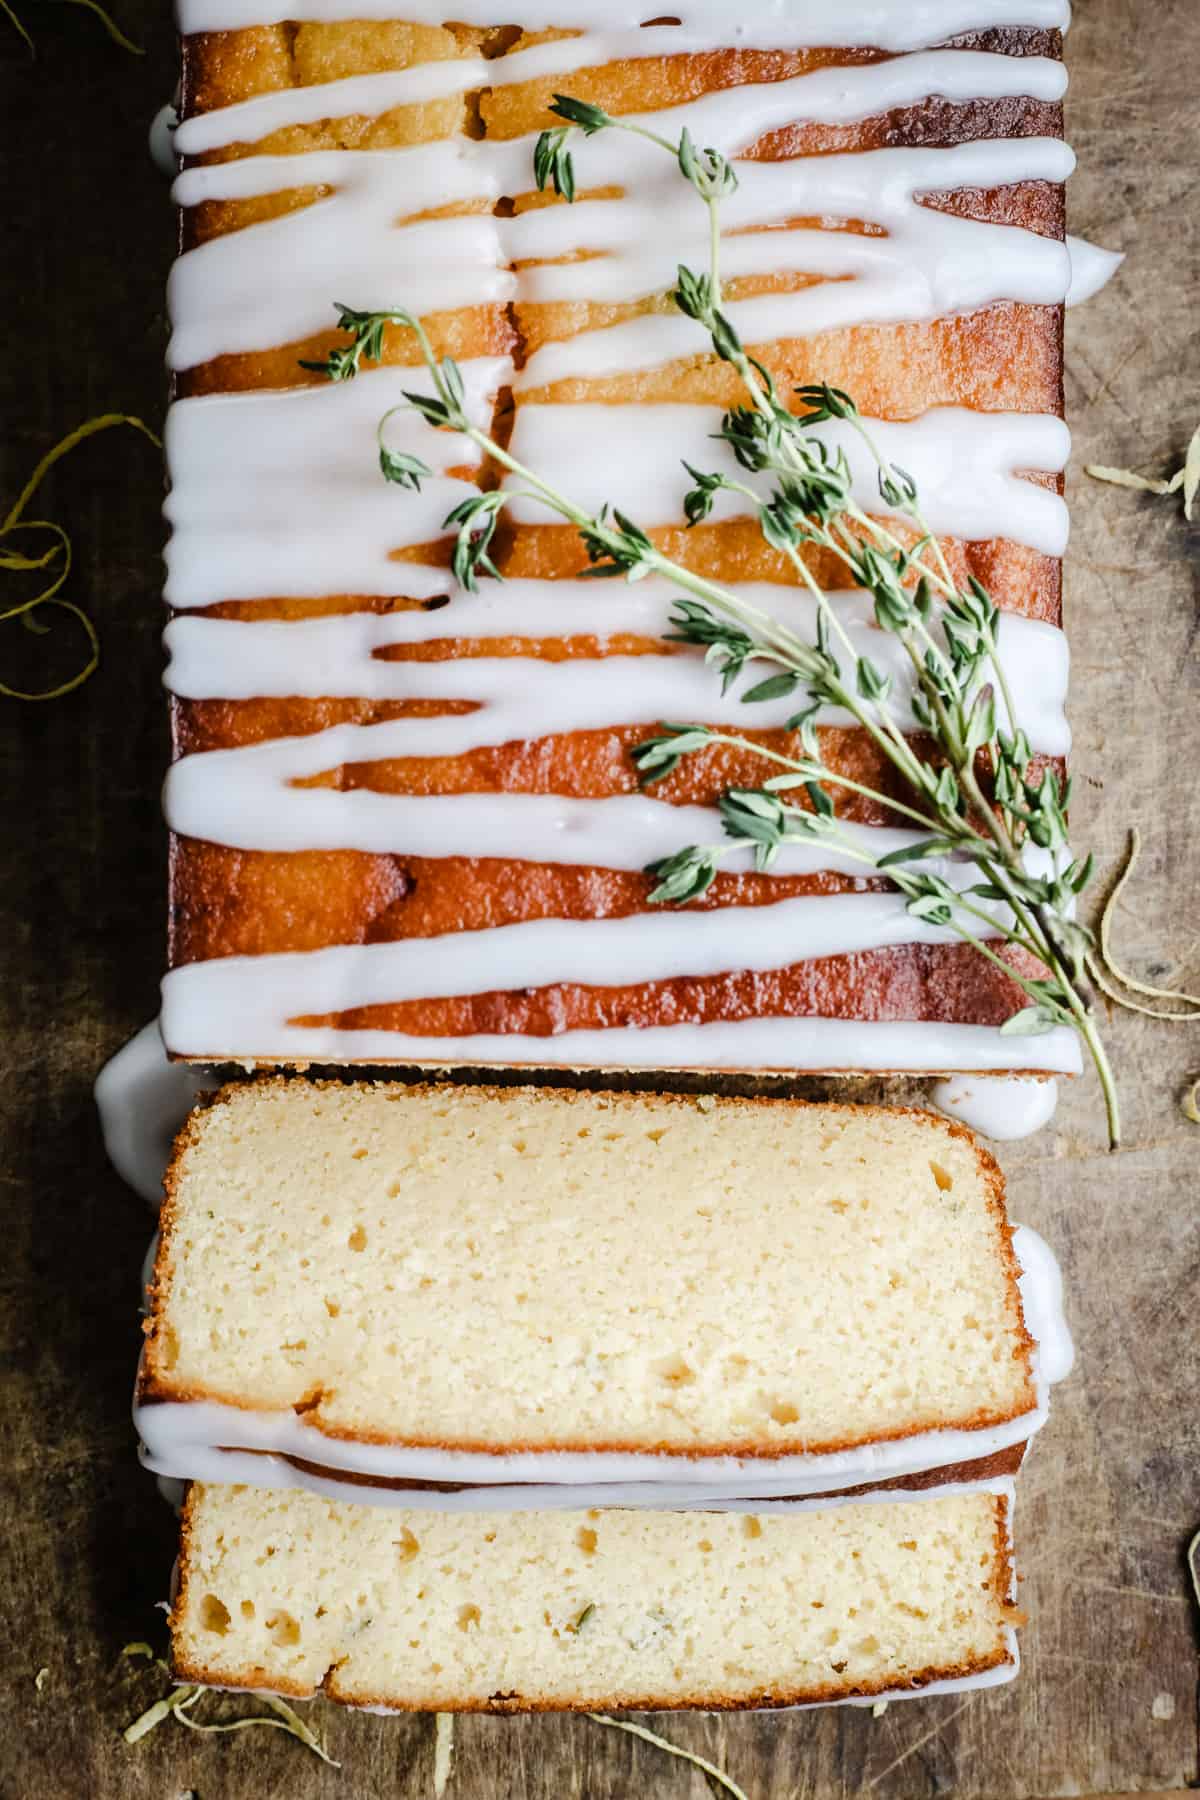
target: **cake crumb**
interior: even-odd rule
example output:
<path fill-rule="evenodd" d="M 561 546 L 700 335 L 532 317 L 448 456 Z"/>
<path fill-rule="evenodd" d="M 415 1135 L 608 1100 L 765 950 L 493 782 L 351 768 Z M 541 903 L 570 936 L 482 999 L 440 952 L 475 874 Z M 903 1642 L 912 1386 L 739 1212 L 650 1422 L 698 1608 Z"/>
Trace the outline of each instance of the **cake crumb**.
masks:
<path fill-rule="evenodd" d="M 872 1708 L 872 1717 L 877 1718 L 881 1717 L 887 1712 L 889 1703 L 885 1700 L 881 1700 L 876 1702 Z"/>
<path fill-rule="evenodd" d="M 1176 1703 L 1173 1695 L 1162 1691 L 1155 1698 L 1150 1709 L 1152 1718 L 1157 1721 L 1168 1721 L 1174 1718 L 1176 1711 Z"/>

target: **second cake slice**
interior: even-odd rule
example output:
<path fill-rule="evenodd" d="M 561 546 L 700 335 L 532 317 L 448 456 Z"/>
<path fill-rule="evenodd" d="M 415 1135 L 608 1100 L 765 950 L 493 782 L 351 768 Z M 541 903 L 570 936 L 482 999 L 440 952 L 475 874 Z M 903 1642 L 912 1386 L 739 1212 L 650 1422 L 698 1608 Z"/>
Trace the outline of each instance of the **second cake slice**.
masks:
<path fill-rule="evenodd" d="M 148 1460 L 160 1473 L 211 1480 L 439 1486 L 490 1484 L 496 1504 L 514 1484 L 542 1505 L 571 1484 L 645 1483 L 647 1499 L 726 1492 L 827 1493 L 953 1468 L 962 1475 L 1011 1469 L 1044 1416 L 1045 1386 L 1070 1356 L 1057 1308 L 1057 1272 L 1039 1240 L 1009 1228 L 998 1169 L 964 1129 L 923 1113 L 788 1102 L 272 1080 L 228 1087 L 184 1130 L 170 1173 L 136 1413 Z"/>

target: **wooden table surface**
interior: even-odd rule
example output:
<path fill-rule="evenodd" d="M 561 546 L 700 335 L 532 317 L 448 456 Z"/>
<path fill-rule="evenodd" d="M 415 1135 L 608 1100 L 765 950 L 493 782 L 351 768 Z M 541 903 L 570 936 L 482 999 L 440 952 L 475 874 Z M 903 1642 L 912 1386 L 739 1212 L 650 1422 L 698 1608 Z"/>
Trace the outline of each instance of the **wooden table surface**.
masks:
<path fill-rule="evenodd" d="M 149 445 L 123 431 L 86 445 L 54 474 L 45 495 L 77 540 L 75 594 L 92 608 L 104 639 L 102 669 L 78 694 L 38 707 L 2 700 L 4 939 L 0 1293 L 0 1522 L 6 1554 L 0 1592 L 0 1794 L 9 1800 L 250 1800 L 431 1794 L 434 1721 L 342 1715 L 320 1702 L 309 1710 L 344 1767 L 329 1769 L 278 1731 L 199 1737 L 170 1722 L 130 1749 L 119 1729 L 163 1691 L 158 1673 L 133 1673 L 119 1652 L 129 1639 L 162 1641 L 174 1522 L 136 1462 L 127 1406 L 138 1339 L 138 1268 L 151 1228 L 148 1211 L 105 1166 L 89 1091 L 101 1061 L 154 1012 L 164 936 L 164 844 L 157 803 L 167 741 L 160 687 L 158 462 Z M 1179 1789 L 1197 1780 L 1197 1642 L 1183 1546 L 1200 1519 L 1197 1164 L 1200 1130 L 1180 1116 L 1179 1095 L 1200 1068 L 1200 1029 L 1120 1016 L 1110 1028 L 1129 1127 L 1120 1156 L 1104 1154 L 1096 1090 L 1086 1079 L 1064 1098 L 1056 1127 L 1004 1154 L 1015 1214 L 1046 1233 L 1063 1260 L 1080 1358 L 1022 1479 L 1017 1525 L 1028 1625 L 1021 1680 L 1005 1689 L 859 1711 L 652 1719 L 668 1736 L 724 1765 L 752 1798 L 873 1794 L 884 1800 L 956 1792 L 968 1800 Z M 1143 975 L 1200 984 L 1197 663 L 1199 523 L 1188 529 L 1178 504 L 1099 487 L 1080 474 L 1084 461 L 1173 466 L 1200 414 L 1200 221 L 1196 185 L 1200 9 L 1195 0 L 1077 0 L 1068 124 L 1081 167 L 1071 186 L 1072 226 L 1130 254 L 1114 284 L 1068 322 L 1067 399 L 1075 440 L 1067 611 L 1074 653 L 1075 833 L 1110 868 L 1136 820 L 1146 854 L 1117 919 L 1120 944 Z M 0 126 L 7 212 L 0 512 L 44 449 L 77 422 L 107 409 L 162 416 L 163 281 L 174 237 L 165 187 L 145 155 L 145 126 L 173 83 L 175 49 L 164 0 L 113 0 L 149 53 L 136 61 L 110 46 L 82 9 L 16 0 L 39 40 L 35 63 L 0 18 Z M 461 1721 L 451 1797 L 704 1796 L 700 1772 L 584 1719 L 477 1719 Z M 61 648 L 7 624 L 0 642 L 0 680 L 33 682 Z M 237 1716 L 245 1703 L 212 1698 L 202 1717 Z"/>

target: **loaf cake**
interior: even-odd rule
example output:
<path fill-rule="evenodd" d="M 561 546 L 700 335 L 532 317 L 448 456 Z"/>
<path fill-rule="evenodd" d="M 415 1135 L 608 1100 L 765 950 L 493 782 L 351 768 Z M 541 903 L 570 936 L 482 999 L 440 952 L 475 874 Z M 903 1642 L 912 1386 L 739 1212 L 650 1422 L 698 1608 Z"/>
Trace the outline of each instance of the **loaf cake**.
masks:
<path fill-rule="evenodd" d="M 383 483 L 375 438 L 379 417 L 425 381 L 411 332 L 388 330 L 380 365 L 339 386 L 303 367 L 339 345 L 332 304 L 419 312 L 435 352 L 459 359 L 471 416 L 589 505 L 624 505 L 669 553 L 812 628 L 788 565 L 733 506 L 685 532 L 681 459 L 720 460 L 708 436 L 736 394 L 732 376 L 666 298 L 679 259 L 703 266 L 704 211 L 661 150 L 616 131 L 581 146 L 576 205 L 533 194 L 532 149 L 558 90 L 725 150 L 740 174 L 723 241 L 731 318 L 782 389 L 824 380 L 851 391 L 890 456 L 914 474 L 951 567 L 984 580 L 1005 613 L 1002 648 L 1036 754 L 1066 752 L 1059 562 L 1064 543 L 1061 306 L 1070 274 L 1062 227 L 1061 54 L 1067 0 L 721 6 L 692 0 L 664 21 L 622 0 L 529 0 L 514 19 L 486 0 L 443 8 L 408 0 L 393 19 L 373 0 L 183 0 L 182 256 L 172 278 L 168 629 L 173 736 L 170 966 L 162 1022 L 167 1048 L 180 1058 L 443 1065 L 1056 1071 L 1078 1066 L 1074 1034 L 1000 1035 L 1023 998 L 1005 971 L 906 910 L 890 885 L 816 846 L 759 873 L 732 860 L 692 908 L 652 907 L 646 863 L 719 834 L 714 803 L 728 785 L 762 780 L 758 756 L 716 744 L 642 794 L 630 752 L 665 719 L 703 719 L 785 748 L 793 700 L 745 707 L 691 649 L 665 642 L 670 586 L 587 582 L 576 534 L 520 500 L 492 546 L 505 580 L 463 592 L 449 572 L 448 510 L 497 478 L 472 444 L 399 415 L 388 440 L 434 469 L 419 495 Z M 821 723 L 823 753 L 845 772 L 896 793 L 869 738 L 834 716 Z M 815 551 L 811 564 L 853 634 L 874 631 L 843 570 Z M 896 815 L 865 799 L 843 815 L 884 849 Z"/>
<path fill-rule="evenodd" d="M 135 1406 L 149 1466 L 170 1476 L 303 1484 L 387 1501 L 422 1482 L 442 1506 L 457 1488 L 491 1485 L 490 1505 L 511 1505 L 514 1488 L 544 1504 L 571 1504 L 581 1482 L 608 1498 L 635 1482 L 646 1500 L 718 1492 L 828 1493 L 953 1468 L 955 1477 L 1013 1469 L 1045 1414 L 1047 1384 L 1070 1365 L 1053 1260 L 1031 1233 L 1011 1234 L 998 1167 L 961 1126 L 915 1111 L 529 1089 L 317 1083 L 277 1077 L 227 1087 L 184 1128 L 169 1175 Z"/>
<path fill-rule="evenodd" d="M 612 1511 L 409 1514 L 239 1486 L 192 1486 L 185 1505 L 178 1587 L 170 1619 L 174 1673 L 181 1679 L 307 1697 L 319 1690 L 341 1703 L 387 1709 L 513 1711 L 610 1708 L 742 1708 L 828 1702 L 988 1684 L 1012 1678 L 1017 1666 L 1009 1524 L 1012 1484 L 996 1483 L 897 1502 L 815 1508 L 768 1502 L 752 1511 Z"/>

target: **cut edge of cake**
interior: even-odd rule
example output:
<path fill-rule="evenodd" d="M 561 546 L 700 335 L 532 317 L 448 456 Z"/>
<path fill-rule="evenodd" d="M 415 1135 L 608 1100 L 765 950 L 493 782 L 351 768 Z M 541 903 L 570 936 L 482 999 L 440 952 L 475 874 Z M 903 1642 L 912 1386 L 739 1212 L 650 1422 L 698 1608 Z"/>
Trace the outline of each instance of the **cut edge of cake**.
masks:
<path fill-rule="evenodd" d="M 394 1514 L 292 1494 L 194 1484 L 186 1495 L 170 1624 L 173 1674 L 188 1682 L 307 1698 L 320 1694 L 345 1706 L 382 1712 L 436 1711 L 745 1710 L 865 1703 L 994 1685 L 1013 1679 L 1019 1667 L 1011 1518 L 1015 1491 L 1011 1479 L 932 1490 L 914 1500 L 794 1508 L 781 1501 L 643 1514 L 591 1509 L 572 1514 L 414 1515 L 411 1528 Z M 502 1608 L 499 1627 L 484 1618 L 492 1588 L 470 1586 L 498 1539 L 531 1624 L 545 1626 L 545 1644 L 531 1648 Z M 444 1540 L 471 1570 L 447 1564 L 414 1597 L 430 1603 L 429 1650 L 437 1658 L 423 1674 L 384 1671 L 423 1645 L 410 1637 L 416 1559 Z M 885 1600 L 877 1630 L 914 1639 L 909 1659 L 867 1625 L 863 1638 L 841 1643 L 880 1604 L 873 1580 L 884 1566 L 892 1566 L 907 1601 Z M 586 1566 L 600 1537 L 619 1539 L 607 1593 L 570 1561 L 569 1530 L 575 1544 L 592 1543 L 575 1561 Z M 778 1639 L 778 1651 L 742 1641 L 743 1664 L 728 1660 L 734 1611 Z M 842 1586 L 841 1600 L 793 1605 L 793 1592 L 772 1616 L 769 1601 L 813 1581 Z M 590 1671 L 525 1675 L 531 1661 L 551 1664 L 585 1646 Z M 650 1567 L 679 1577 L 665 1607 L 645 1584 Z M 654 1647 L 678 1622 L 692 1627 L 682 1644 L 672 1643 L 669 1669 Z M 372 1611 L 351 1623 L 347 1592 L 371 1587 Z M 776 1543 L 750 1554 L 768 1519 Z M 856 1568 L 848 1580 L 834 1564 L 838 1553 Z M 939 1580 L 958 1582 L 956 1596 L 938 1593 Z M 324 1624 L 339 1607 L 348 1619 Z"/>
<path fill-rule="evenodd" d="M 415 1102 L 480 1099 L 537 1105 L 544 1097 L 580 1108 L 593 1124 L 615 1108 L 640 1119 L 697 1107 L 694 1096 L 618 1094 L 588 1090 L 314 1082 L 280 1077 L 227 1085 L 196 1110 L 181 1131 L 166 1181 L 167 1193 L 134 1413 L 150 1467 L 160 1473 L 203 1480 L 264 1478 L 264 1452 L 334 1481 L 346 1476 L 434 1485 L 682 1482 L 690 1490 L 707 1481 L 726 1494 L 739 1483 L 753 1491 L 826 1493 L 979 1459 L 1023 1442 L 1045 1422 L 1047 1387 L 1070 1367 L 1069 1337 L 1061 1317 L 1060 1281 L 1053 1259 L 1035 1235 L 1019 1227 L 1017 1258 L 1005 1209 L 1003 1180 L 995 1161 L 964 1126 L 915 1109 L 855 1107 L 774 1099 L 703 1099 L 704 1109 L 785 1108 L 830 1118 L 898 1119 L 931 1130 L 931 1140 L 968 1147 L 984 1189 L 986 1209 L 999 1223 L 998 1243 L 1015 1299 L 1015 1318 L 1005 1326 L 1025 1367 L 1024 1393 L 1015 1392 L 1002 1417 L 959 1417 L 940 1429 L 920 1422 L 811 1450 L 784 1443 L 569 1443 L 511 1440 L 478 1444 L 435 1430 L 419 1438 L 320 1418 L 319 1409 L 301 1404 L 256 1406 L 252 1397 L 173 1377 L 159 1352 L 169 1320 L 174 1232 L 182 1215 L 187 1158 L 216 1108 L 251 1104 L 263 1095 L 378 1095 L 379 1091 Z M 294 1476 L 279 1467 L 274 1478 L 290 1484 Z M 227 1453 L 247 1453 L 236 1463 Z"/>

